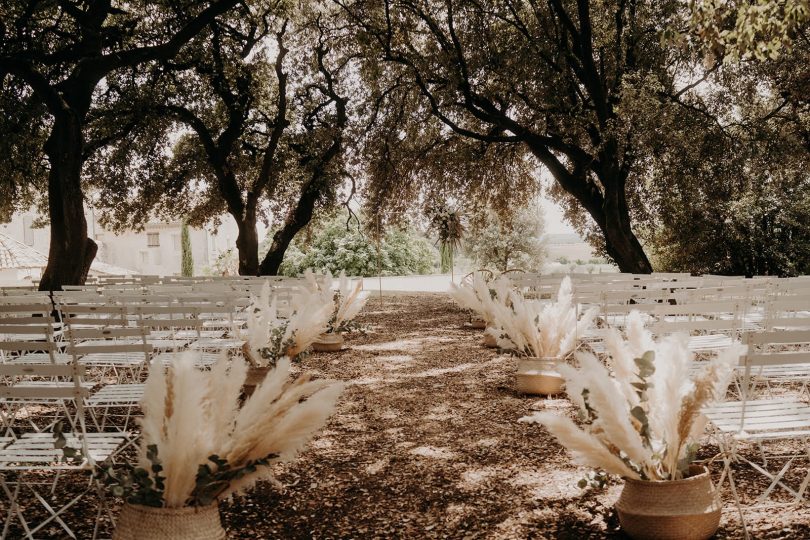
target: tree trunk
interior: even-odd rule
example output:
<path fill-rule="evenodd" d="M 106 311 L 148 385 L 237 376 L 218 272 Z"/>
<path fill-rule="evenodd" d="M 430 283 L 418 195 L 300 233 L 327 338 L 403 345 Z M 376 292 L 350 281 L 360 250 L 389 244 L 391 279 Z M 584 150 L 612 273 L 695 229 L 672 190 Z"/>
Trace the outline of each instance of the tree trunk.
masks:
<path fill-rule="evenodd" d="M 259 245 L 258 234 L 256 224 L 256 216 L 246 212 L 246 215 L 240 219 L 235 217 L 238 227 L 238 235 L 236 241 L 239 261 L 238 268 L 239 275 L 250 276 L 255 276 L 259 275 L 258 245 Z"/>
<path fill-rule="evenodd" d="M 547 167 L 555 179 L 564 190 L 575 198 L 594 220 L 602 233 L 608 254 L 619 267 L 621 272 L 650 274 L 653 268 L 632 229 L 625 191 L 625 180 L 626 176 L 605 152 L 601 155 L 603 166 L 599 180 L 605 188 L 604 193 L 593 183 L 588 181 L 589 164 L 583 163 L 575 164 L 574 173 L 570 172 L 545 146 L 528 141 L 528 146 L 537 159 Z"/>
<path fill-rule="evenodd" d="M 653 272 L 652 266 L 643 249 L 638 239 L 632 231 L 623 184 L 618 189 L 607 189 L 603 205 L 604 219 L 604 224 L 601 228 L 606 242 L 606 250 L 618 265 L 621 272 L 641 274 L 648 274 Z"/>
<path fill-rule="evenodd" d="M 312 178 L 304 187 L 302 194 L 297 203 L 287 216 L 283 225 L 273 236 L 273 241 L 269 250 L 262 262 L 259 269 L 259 275 L 277 275 L 286 250 L 297 233 L 309 224 L 312 218 L 315 205 L 320 195 L 321 184 L 318 178 Z"/>
<path fill-rule="evenodd" d="M 63 285 L 77 285 L 84 284 L 98 248 L 95 242 L 87 237 L 88 229 L 84 211 L 81 181 L 83 138 L 81 123 L 72 111 L 55 116 L 51 133 L 44 149 L 50 161 L 48 184 L 50 231 L 50 242 L 48 262 L 40 282 L 39 290 L 48 291 L 61 290 Z"/>

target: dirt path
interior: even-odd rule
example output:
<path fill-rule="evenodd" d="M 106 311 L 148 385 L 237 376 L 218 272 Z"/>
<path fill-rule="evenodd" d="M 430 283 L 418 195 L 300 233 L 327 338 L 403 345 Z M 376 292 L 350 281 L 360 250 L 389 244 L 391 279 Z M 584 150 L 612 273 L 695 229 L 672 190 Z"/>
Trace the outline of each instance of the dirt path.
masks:
<path fill-rule="evenodd" d="M 617 480 L 604 491 L 581 491 L 575 484 L 588 470 L 573 466 L 564 450 L 540 427 L 516 422 L 534 408 L 571 409 L 566 400 L 539 400 L 520 396 L 513 391 L 514 361 L 480 345 L 481 332 L 460 328 L 465 316 L 444 294 L 420 294 L 371 299 L 360 320 L 369 327 L 368 335 L 349 338 L 351 349 L 331 354 L 316 354 L 305 360 L 302 367 L 322 376 L 346 381 L 348 386 L 333 419 L 294 463 L 278 467 L 279 488 L 265 482 L 249 495 L 221 505 L 223 521 L 231 538 L 319 539 L 334 538 L 504 538 L 621 538 L 613 505 L 622 486 Z M 768 511 L 752 515 L 754 538 L 810 538 L 810 511 Z M 79 524 L 78 537 L 88 539 L 92 531 L 93 506 L 80 505 L 67 516 L 68 523 Z M 742 538 L 733 506 L 726 504 L 720 538 Z M 742 476 L 742 484 L 755 481 Z"/>
<path fill-rule="evenodd" d="M 622 486 L 617 482 L 602 491 L 582 492 L 575 484 L 588 470 L 573 466 L 565 453 L 541 427 L 516 422 L 535 407 L 569 409 L 567 400 L 538 400 L 520 396 L 513 391 L 514 361 L 480 345 L 481 332 L 461 329 L 464 316 L 444 294 L 374 298 L 363 312 L 362 321 L 371 327 L 367 336 L 351 338 L 351 351 L 311 356 L 303 365 L 321 375 L 350 381 L 338 414 L 300 459 L 277 477 L 286 487 L 281 491 L 265 486 L 249 497 L 227 507 L 224 517 L 233 538 L 583 538 L 620 537 L 613 505 Z M 755 537 L 794 538 L 810 536 L 810 512 L 766 513 L 754 517 Z M 727 505 L 720 538 L 742 537 L 732 507 Z"/>

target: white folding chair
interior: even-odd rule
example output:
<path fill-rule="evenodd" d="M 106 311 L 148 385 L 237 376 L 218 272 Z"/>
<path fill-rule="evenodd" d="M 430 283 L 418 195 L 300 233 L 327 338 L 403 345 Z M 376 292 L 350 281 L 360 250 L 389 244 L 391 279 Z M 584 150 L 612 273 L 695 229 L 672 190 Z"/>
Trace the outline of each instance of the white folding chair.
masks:
<path fill-rule="evenodd" d="M 69 401 L 76 406 L 75 422 L 69 422 L 71 430 L 63 434 L 66 446 L 76 450 L 79 457 L 74 460 L 67 460 L 63 450 L 55 447 L 55 432 L 37 432 L 15 433 L 13 440 L 0 449 L 0 489 L 8 502 L 4 527 L 0 538 L 5 539 L 11 534 L 16 538 L 21 536 L 33 540 L 38 532 L 50 524 L 58 524 L 69 538 L 77 538 L 73 531 L 63 518 L 66 511 L 77 504 L 87 494 L 95 491 L 100 498 L 93 538 L 97 535 L 100 519 L 105 509 L 112 520 L 112 515 L 104 497 L 103 488 L 91 473 L 95 463 L 110 458 L 127 438 L 127 434 L 88 433 L 85 424 L 83 402 L 89 393 L 83 383 L 86 367 L 76 364 L 61 365 L 35 364 L 0 365 L 0 376 L 4 382 L 0 386 L 0 397 L 6 400 L 30 401 L 53 400 Z M 62 475 L 72 471 L 90 473 L 87 484 L 61 501 L 56 495 L 56 483 Z M 46 510 L 47 518 L 35 524 L 25 513 L 31 502 L 21 502 L 21 497 L 31 496 Z M 29 383 L 25 380 L 33 377 L 62 379 L 71 383 L 58 386 L 43 386 Z M 13 521 L 19 522 L 19 530 L 11 532 Z"/>
<path fill-rule="evenodd" d="M 768 479 L 769 485 L 756 500 L 754 506 L 766 505 L 778 487 L 790 496 L 789 504 L 803 502 L 810 478 L 810 469 L 797 486 L 787 484 L 785 476 L 797 460 L 810 458 L 810 405 L 791 395 L 753 399 L 752 394 L 752 377 L 758 370 L 771 367 L 801 364 L 810 365 L 810 352 L 763 350 L 762 345 L 810 344 L 810 331 L 784 331 L 780 332 L 749 332 L 743 337 L 749 348 L 741 363 L 740 400 L 719 403 L 704 409 L 719 447 L 724 466 L 718 486 L 728 479 L 736 505 L 743 519 L 743 506 L 734 476 L 732 463 L 744 463 Z M 792 441 L 797 451 L 785 451 L 779 442 Z M 774 463 L 782 463 L 778 470 L 770 470 Z M 752 451 L 757 456 L 749 457 Z"/>

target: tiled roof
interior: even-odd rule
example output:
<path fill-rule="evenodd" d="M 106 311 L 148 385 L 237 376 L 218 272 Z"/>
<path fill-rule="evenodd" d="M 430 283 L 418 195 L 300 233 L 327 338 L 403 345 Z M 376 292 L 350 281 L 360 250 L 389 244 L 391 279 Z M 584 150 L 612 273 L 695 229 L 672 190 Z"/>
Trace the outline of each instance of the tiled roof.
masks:
<path fill-rule="evenodd" d="M 95 274 L 121 276 L 127 276 L 136 274 L 136 272 L 122 267 L 116 266 L 96 260 L 92 264 L 90 274 Z"/>
<path fill-rule="evenodd" d="M 47 265 L 47 256 L 32 248 L 0 232 L 0 269 L 20 269 L 41 268 Z"/>

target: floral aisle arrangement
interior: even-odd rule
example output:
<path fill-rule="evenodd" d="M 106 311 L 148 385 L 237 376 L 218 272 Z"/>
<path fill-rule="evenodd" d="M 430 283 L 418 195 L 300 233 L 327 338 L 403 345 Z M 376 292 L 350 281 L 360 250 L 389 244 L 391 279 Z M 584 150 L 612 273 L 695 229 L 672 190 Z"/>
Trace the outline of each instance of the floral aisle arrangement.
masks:
<path fill-rule="evenodd" d="M 112 492 L 126 500 L 114 537 L 121 540 L 133 538 L 144 539 L 225 538 L 217 510 L 217 502 L 250 489 L 258 481 L 272 478 L 271 465 L 292 460 L 332 414 L 343 385 L 329 380 L 311 380 L 307 374 L 291 381 L 289 359 L 282 358 L 250 397 L 243 401 L 240 396 L 248 365 L 241 359 L 228 360 L 224 355 L 208 372 L 195 369 L 192 356 L 185 355 L 166 370 L 154 365 L 147 378 L 142 405 L 144 414 L 138 464 L 124 467 L 107 463 L 101 464 L 99 473 Z"/>
<path fill-rule="evenodd" d="M 622 525 L 630 536 L 636 538 L 709 538 L 716 531 L 720 517 L 720 504 L 707 472 L 693 464 L 698 438 L 704 431 L 706 421 L 700 411 L 704 406 L 724 396 L 735 365 L 744 349 L 738 344 L 723 351 L 698 372 L 692 369 L 692 355 L 688 348 L 688 335 L 673 335 L 655 341 L 646 329 L 638 311 L 629 315 L 625 341 L 615 329 L 607 336 L 608 366 L 604 365 L 592 354 L 578 353 L 579 368 L 561 364 L 559 370 L 566 380 L 566 393 L 577 407 L 584 425 L 580 427 L 567 417 L 548 412 L 539 412 L 520 421 L 541 423 L 571 452 L 576 462 L 603 471 L 580 483 L 599 485 L 605 481 L 604 473 L 619 475 L 626 479 L 624 491 L 617 505 Z M 654 515 L 656 505 L 661 506 L 659 515 Z M 641 507 L 646 514 L 635 514 Z"/>
<path fill-rule="evenodd" d="M 333 289 L 334 278 L 328 270 L 323 274 L 318 275 L 308 269 L 304 274 L 306 284 L 309 291 L 320 296 L 321 300 L 325 303 L 330 303 L 332 310 L 326 329 L 313 344 L 313 348 L 318 351 L 336 351 L 342 349 L 344 341 L 343 334 L 360 328 L 354 320 L 365 305 L 368 299 L 368 293 L 362 290 L 362 281 L 352 282 L 342 270 L 338 278 L 338 286 L 336 290 Z"/>
<path fill-rule="evenodd" d="M 242 350 L 243 354 L 249 365 L 245 386 L 248 393 L 259 383 L 280 358 L 285 357 L 295 362 L 305 355 L 307 350 L 327 328 L 332 311 L 332 302 L 324 302 L 320 295 L 305 290 L 292 298 L 289 318 L 279 318 L 276 298 L 271 299 L 271 289 L 269 283 L 265 283 L 259 296 L 252 298 L 248 309 L 247 327 L 245 331 L 236 330 L 236 335 L 245 340 Z"/>
<path fill-rule="evenodd" d="M 493 282 L 489 282 L 479 273 L 475 273 L 470 283 L 461 285 L 451 284 L 450 293 L 451 298 L 460 306 L 472 312 L 471 323 L 472 328 L 487 328 L 494 322 L 494 303 L 506 303 L 509 296 L 509 292 L 512 288 L 512 283 L 508 278 L 504 277 L 498 279 Z"/>
<path fill-rule="evenodd" d="M 518 291 L 510 291 L 506 301 L 492 301 L 490 307 L 493 313 L 493 323 L 488 332 L 495 337 L 499 347 L 519 357 L 517 384 L 519 391 L 529 394 L 555 394 L 560 392 L 564 381 L 556 369 L 576 348 L 580 339 L 592 324 L 598 312 L 598 308 L 590 308 L 580 315 L 574 302 L 570 278 L 565 277 L 559 288 L 556 301 L 551 303 L 526 299 Z"/>

